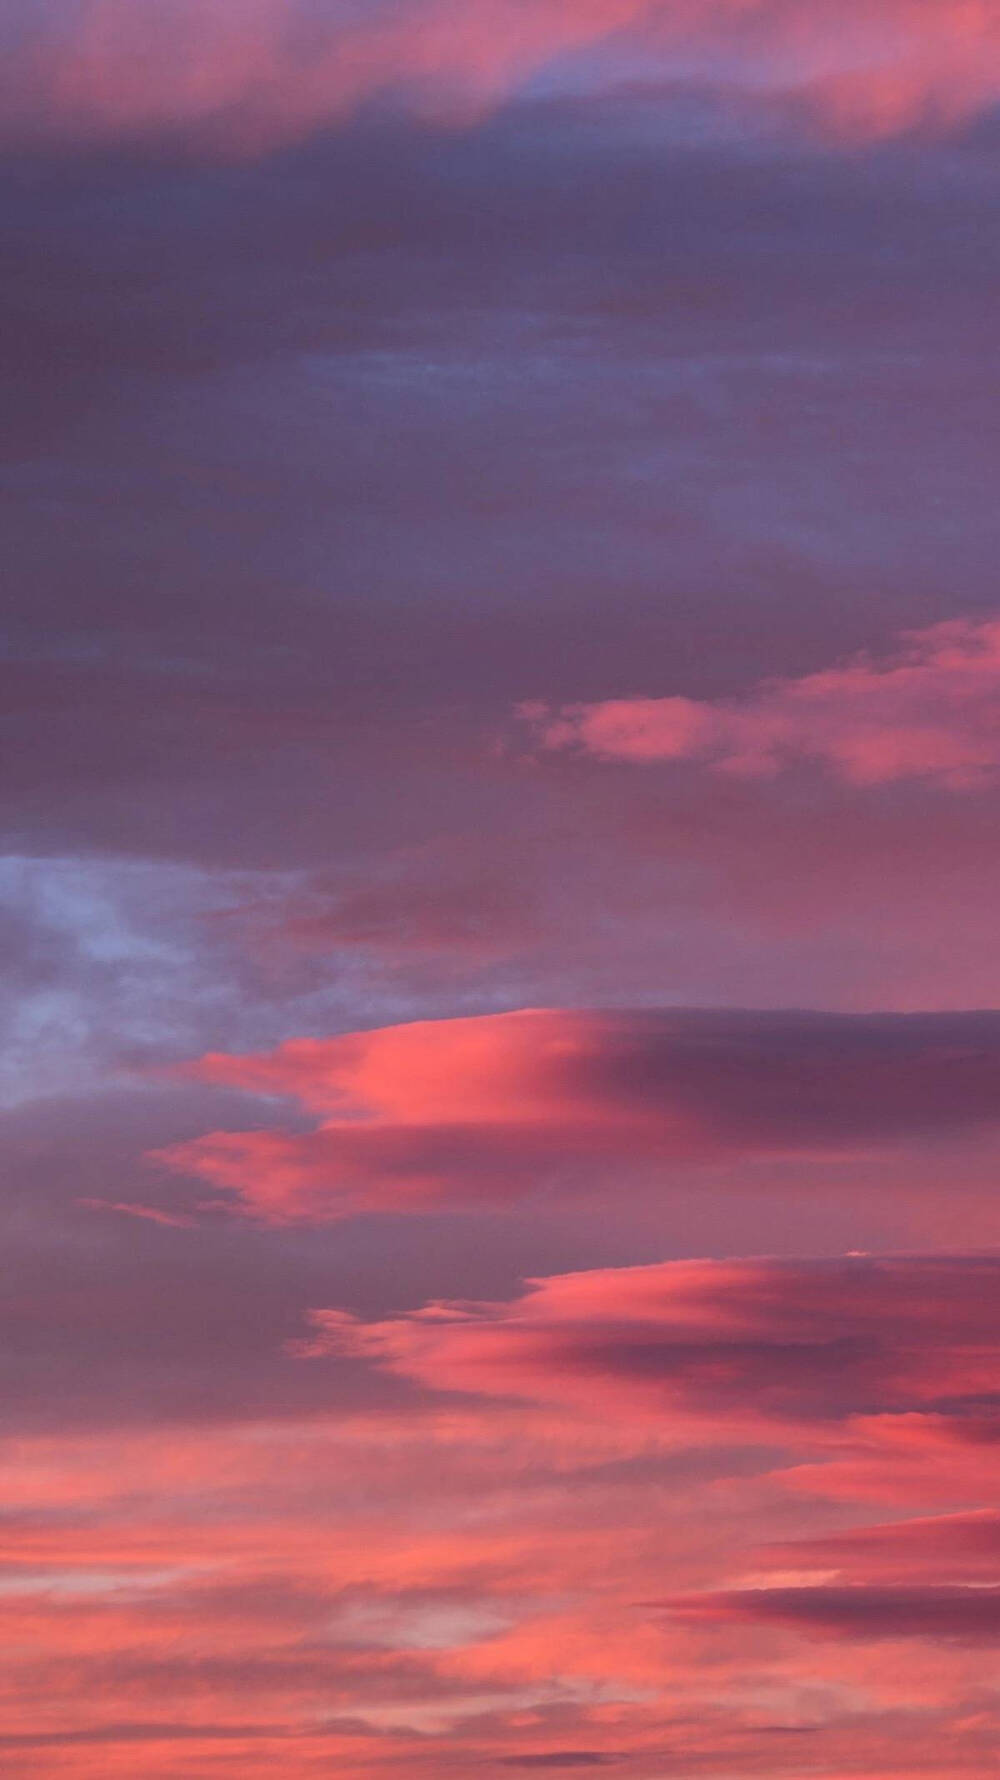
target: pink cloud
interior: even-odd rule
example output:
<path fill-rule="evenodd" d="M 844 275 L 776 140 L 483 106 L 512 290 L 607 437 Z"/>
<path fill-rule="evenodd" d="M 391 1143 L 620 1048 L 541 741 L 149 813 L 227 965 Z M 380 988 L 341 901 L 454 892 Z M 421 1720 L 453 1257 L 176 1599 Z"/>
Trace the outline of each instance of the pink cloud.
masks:
<path fill-rule="evenodd" d="M 858 1416 L 851 1424 L 850 1437 L 839 1454 L 791 1466 L 783 1475 L 784 1485 L 791 1491 L 835 1501 L 891 1503 L 920 1514 L 930 1504 L 977 1508 L 985 1501 L 995 1500 L 1000 1426 L 994 1394 L 987 1392 L 981 1401 L 976 1398 L 948 1409 L 918 1408 Z"/>
<path fill-rule="evenodd" d="M 196 1772 L 303 1779 L 333 1767 L 350 1780 L 434 1779 L 443 1772 L 557 1771 L 566 1754 L 587 1752 L 633 1780 L 644 1780 L 654 1762 L 703 1775 L 802 1773 L 803 1752 L 829 1776 L 978 1774 L 993 1720 L 970 1724 L 970 1696 L 990 1683 L 989 1639 L 970 1623 L 986 1593 L 912 1577 L 907 1597 L 859 1575 L 844 1605 L 821 1585 L 734 1586 L 748 1542 L 795 1516 L 766 1499 L 760 1478 L 730 1476 L 723 1492 L 692 1475 L 600 1465 L 599 1418 L 577 1414 L 552 1440 L 496 1403 L 485 1418 L 457 1412 L 428 1423 L 319 1421 L 308 1428 L 175 1429 L 168 1435 L 23 1441 L 0 1452 L 0 1482 L 17 1522 L 0 1527 L 0 1630 L 9 1656 L 0 1679 L 5 1765 L 13 1773 L 104 1780 L 107 1774 L 177 1780 Z M 900 1606 L 910 1604 L 924 1616 L 907 1641 L 928 1639 L 927 1615 L 946 1611 L 955 1630 L 936 1640 L 925 1679 L 916 1650 L 904 1678 L 886 1661 L 864 1676 L 869 1637 L 894 1635 Z M 927 1737 L 948 1756 L 913 1765 Z M 863 1594 L 876 1610 L 872 1626 L 851 1614 Z M 650 1464 L 656 1445 L 644 1432 L 637 1457 Z"/>
<path fill-rule="evenodd" d="M 766 682 L 740 699 L 701 702 L 683 697 L 632 697 L 553 709 L 529 705 L 523 712 L 546 749 L 573 749 L 603 759 L 635 762 L 692 761 L 729 776 L 764 777 L 800 764 L 816 766 L 856 786 L 875 786 L 913 778 L 958 792 L 994 785 L 1000 777 L 1000 620 L 987 622 L 953 621 L 907 635 L 898 653 L 882 662 L 866 657 L 798 679 Z"/>
<path fill-rule="evenodd" d="M 849 140 L 886 137 L 919 126 L 946 126 L 993 103 L 1000 91 L 1000 35 L 992 8 L 946 0 L 882 0 L 875 8 L 854 0 L 749 0 L 676 0 L 670 5 L 646 0 L 475 0 L 460 10 L 436 0 L 342 8 L 326 0 L 220 0 L 198 7 L 181 0 L 59 0 L 44 9 L 20 0 L 8 28 L 14 36 L 0 97 L 4 134 L 21 138 L 173 131 L 213 137 L 231 149 L 264 147 L 348 116 L 373 95 L 394 91 L 441 118 L 463 119 L 479 115 L 560 58 L 607 50 L 614 65 L 643 63 L 652 78 L 739 89 L 750 98 L 792 100 L 804 113 Z"/>
<path fill-rule="evenodd" d="M 315 1334 L 301 1351 L 369 1356 L 377 1365 L 438 1389 L 600 1407 L 602 1413 L 712 1422 L 731 1433 L 737 1427 L 784 1438 L 794 1426 L 816 1435 L 867 1416 L 933 1411 L 960 1425 L 992 1401 L 1000 1352 L 1000 1258 L 926 1257 L 851 1257 L 826 1261 L 692 1261 L 564 1275 L 530 1282 L 524 1297 L 508 1304 L 437 1304 L 403 1317 L 366 1324 L 335 1310 L 314 1312 Z"/>
<path fill-rule="evenodd" d="M 1000 1552 L 1000 1513 L 993 1508 L 860 1526 L 829 1535 L 777 1544 L 765 1555 L 777 1570 L 809 1570 L 834 1572 L 839 1580 L 862 1581 L 974 1581 L 992 1578 Z"/>
<path fill-rule="evenodd" d="M 511 1306 L 471 1305 L 370 1325 L 342 1323 L 361 1368 L 393 1349 L 415 1384 L 412 1407 L 357 1416 L 11 1440 L 0 1446 L 0 1632 L 8 1658 L 0 1678 L 0 1758 L 13 1776 L 81 1780 L 184 1780 L 193 1772 L 260 1780 L 275 1772 L 299 1780 L 333 1769 L 347 1780 L 437 1780 L 441 1774 L 607 1770 L 638 1780 L 663 1767 L 702 1776 L 801 1776 L 805 1761 L 834 1780 L 980 1780 L 997 1724 L 985 1705 L 995 1668 L 989 1564 L 985 1514 L 843 1529 L 842 1512 L 784 1487 L 784 1465 L 810 1450 L 829 1465 L 858 1435 L 827 1374 L 814 1373 L 808 1404 L 791 1422 L 760 1385 L 767 1351 L 839 1342 L 849 1383 L 918 1396 L 936 1368 L 958 1387 L 993 1353 L 996 1290 L 989 1260 L 920 1258 L 823 1263 L 713 1262 L 575 1274 L 537 1283 Z M 649 1339 L 683 1349 L 677 1414 L 656 1409 Z M 446 1351 L 479 1324 L 526 1346 L 520 1358 Z M 740 1447 L 750 1429 L 727 1405 L 740 1368 L 771 1451 Z M 907 1499 L 900 1457 L 880 1499 L 886 1516 Z M 409 1347 L 396 1325 L 444 1345 Z"/>
<path fill-rule="evenodd" d="M 852 1156 L 907 1141 L 972 1133 L 996 1124 L 1000 1078 L 1000 1023 L 990 1015 L 862 1016 L 642 1009 L 634 1012 L 542 1010 L 408 1024 L 325 1039 L 297 1039 L 259 1056 L 210 1054 L 188 1068 L 197 1079 L 292 1101 L 318 1122 L 310 1131 L 276 1126 L 241 1132 L 215 1132 L 158 1152 L 165 1165 L 235 1194 L 253 1215 L 271 1221 L 340 1218 L 364 1210 L 402 1211 L 508 1203 L 547 1185 L 578 1192 L 613 1180 L 662 1181 L 668 1169 L 717 1163 L 721 1158 Z"/>

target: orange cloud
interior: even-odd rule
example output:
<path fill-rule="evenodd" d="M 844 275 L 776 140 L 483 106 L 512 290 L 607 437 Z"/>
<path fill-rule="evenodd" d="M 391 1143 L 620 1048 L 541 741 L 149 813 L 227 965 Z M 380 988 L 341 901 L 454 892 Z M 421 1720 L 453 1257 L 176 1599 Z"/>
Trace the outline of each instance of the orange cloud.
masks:
<path fill-rule="evenodd" d="M 920 780 L 959 792 L 995 785 L 1000 777 L 1000 620 L 987 622 L 953 621 L 908 634 L 898 655 L 880 662 L 866 657 L 798 679 L 767 682 L 739 700 L 700 701 L 682 697 L 631 697 L 557 709 L 528 705 L 523 713 L 546 749 L 572 749 L 601 759 L 636 762 L 691 761 L 728 775 L 763 778 L 796 765 L 816 766 L 856 786 L 876 786 L 903 780 Z"/>

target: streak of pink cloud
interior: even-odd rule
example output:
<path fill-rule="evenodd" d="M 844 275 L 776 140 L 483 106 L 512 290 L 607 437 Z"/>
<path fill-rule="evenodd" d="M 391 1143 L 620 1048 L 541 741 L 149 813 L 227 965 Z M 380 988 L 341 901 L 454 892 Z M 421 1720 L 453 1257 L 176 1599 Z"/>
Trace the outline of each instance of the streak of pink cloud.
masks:
<path fill-rule="evenodd" d="M 683 697 L 629 697 L 561 708 L 525 707 L 524 714 L 545 749 L 571 749 L 603 760 L 642 763 L 689 761 L 735 777 L 768 777 L 797 765 L 816 766 L 853 785 L 869 787 L 916 779 L 960 793 L 993 786 L 1000 776 L 1000 622 L 951 621 L 908 635 L 897 654 L 882 661 L 867 657 L 796 679 L 767 682 L 741 698 L 704 702 Z"/>
<path fill-rule="evenodd" d="M 530 1282 L 524 1297 L 509 1304 L 433 1304 L 408 1316 L 367 1324 L 338 1311 L 318 1311 L 304 1354 L 352 1353 L 434 1388 L 558 1403 L 594 1403 L 623 1415 L 744 1426 L 784 1439 L 788 1427 L 807 1427 L 813 1436 L 872 1414 L 951 1413 L 959 1432 L 968 1418 L 977 1424 L 979 1398 L 988 1402 L 1000 1356 L 1000 1259 L 938 1256 L 890 1258 L 851 1257 L 818 1262 L 689 1261 L 559 1276 Z"/>

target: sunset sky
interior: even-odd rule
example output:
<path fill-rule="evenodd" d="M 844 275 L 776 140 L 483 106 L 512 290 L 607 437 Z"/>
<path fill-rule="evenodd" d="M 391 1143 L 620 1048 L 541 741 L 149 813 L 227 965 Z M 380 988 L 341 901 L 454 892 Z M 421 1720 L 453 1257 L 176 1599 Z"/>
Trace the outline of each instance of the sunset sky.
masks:
<path fill-rule="evenodd" d="M 2 915 L 3 1417 L 0 1427 L 0 1772 L 8 1780 L 493 1780 L 607 1773 L 611 1780 L 994 1780 L 1000 1766 L 1000 402 L 1000 0 L 7 0 L 0 19 L 2 545 L 5 573 Z"/>

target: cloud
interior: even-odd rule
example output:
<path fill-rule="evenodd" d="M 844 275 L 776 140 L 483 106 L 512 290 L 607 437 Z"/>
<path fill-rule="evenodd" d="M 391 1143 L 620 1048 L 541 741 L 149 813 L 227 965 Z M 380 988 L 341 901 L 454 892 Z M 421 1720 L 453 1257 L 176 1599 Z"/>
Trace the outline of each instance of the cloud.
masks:
<path fill-rule="evenodd" d="M 243 932 L 258 955 L 280 958 L 297 953 L 311 957 L 340 948 L 372 952 L 396 966 L 432 959 L 437 975 L 446 971 L 449 956 L 481 964 L 517 951 L 538 937 L 538 919 L 525 886 L 497 862 L 495 870 L 476 864 L 457 871 L 441 843 L 433 852 L 397 863 L 374 881 L 338 883 L 331 874 L 318 874 L 295 891 L 239 907 L 222 919 Z"/>
<path fill-rule="evenodd" d="M 231 1772 L 256 1777 L 279 1767 L 294 1780 L 327 1766 L 369 1777 L 525 1771 L 619 1764 L 628 1776 L 675 1770 L 709 1775 L 802 1773 L 796 1736 L 815 1738 L 818 1761 L 831 1775 L 909 1773 L 922 1739 L 956 1731 L 960 1748 L 978 1749 L 972 1727 L 958 1728 L 973 1689 L 990 1685 L 985 1638 L 965 1638 L 960 1667 L 949 1637 L 937 1641 L 917 1717 L 900 1716 L 892 1670 L 859 1680 L 850 1671 L 852 1645 L 862 1661 L 868 1633 L 846 1627 L 803 1660 L 760 1638 L 760 1620 L 707 1612 L 733 1560 L 733 1519 L 744 1539 L 772 1515 L 755 1479 L 726 1512 L 695 1476 L 678 1490 L 660 1474 L 635 1493 L 612 1477 L 591 1506 L 582 1472 L 555 1477 L 531 1465 L 532 1443 L 500 1410 L 477 1476 L 465 1473 L 480 1423 L 442 1418 L 438 1442 L 409 1440 L 398 1424 L 371 1422 L 360 1436 L 332 1420 L 308 1429 L 268 1425 L 163 1433 L 147 1438 L 7 1443 L 0 1459 L 5 1501 L 29 1508 L 15 1526 L 0 1522 L 0 1626 L 9 1655 L 0 1684 L 9 1749 L 77 1743 L 92 1750 L 90 1762 L 65 1769 L 76 1780 L 135 1771 L 113 1766 L 117 1740 L 181 1740 L 176 1762 L 152 1749 L 142 1765 L 160 1780 L 215 1766 L 212 1742 L 231 1740 Z M 679 1599 L 677 1612 L 649 1611 L 650 1592 Z M 897 1767 L 875 1760 L 883 1738 L 898 1742 Z M 701 1589 L 702 1618 L 682 1608 Z"/>
<path fill-rule="evenodd" d="M 136 1741 L 144 1741 L 143 1771 L 164 1780 L 211 1768 L 256 1780 L 279 1768 L 296 1780 L 327 1767 L 367 1780 L 434 1780 L 450 1770 L 496 1775 L 606 1767 L 639 1780 L 651 1772 L 800 1776 L 805 1737 L 813 1765 L 837 1777 L 934 1775 L 987 1772 L 995 1721 L 984 1705 L 995 1665 L 991 1635 L 965 1613 L 967 1595 L 947 1573 L 898 1577 L 925 1633 L 908 1639 L 908 1666 L 866 1667 L 870 1637 L 895 1635 L 898 1590 L 876 1571 L 879 1528 L 872 1528 L 846 1588 L 871 1599 L 872 1626 L 827 1596 L 811 1604 L 786 1575 L 812 1558 L 786 1553 L 767 1590 L 740 1580 L 775 1534 L 814 1536 L 841 1519 L 782 1489 L 783 1448 L 832 1453 L 855 1438 L 854 1426 L 823 1412 L 824 1376 L 816 1372 L 809 1423 L 783 1421 L 770 1449 L 739 1448 L 740 1414 L 710 1419 L 711 1376 L 702 1383 L 701 1440 L 691 1441 L 694 1417 L 641 1410 L 618 1372 L 607 1392 L 591 1370 L 585 1394 L 563 1393 L 551 1368 L 544 1395 L 512 1404 L 477 1386 L 475 1399 L 444 1396 L 432 1382 L 414 1381 L 413 1402 L 359 1416 L 250 1414 L 238 1422 L 89 1432 L 10 1438 L 0 1448 L 0 1632 L 9 1655 L 0 1684 L 11 1763 L 36 1746 L 41 1776 L 64 1747 L 68 1780 L 134 1774 Z M 715 1345 L 717 1378 L 727 1350 L 834 1338 L 853 1325 L 860 1345 L 895 1344 L 916 1365 L 938 1341 L 943 1365 L 987 1342 L 996 1284 L 970 1260 L 938 1263 L 924 1257 L 895 1262 L 701 1263 L 683 1269 L 611 1269 L 542 1283 L 505 1314 L 607 1348 L 635 1323 L 692 1347 Z M 465 1321 L 501 1322 L 503 1306 L 463 1306 Z M 147 1300 L 170 1300 L 170 1288 L 142 1281 Z M 320 1385 L 331 1368 L 291 1362 Z M 536 1342 L 522 1370 L 549 1363 Z M 183 1319 L 197 1325 L 203 1312 L 186 1302 Z M 805 1659 L 788 1632 L 811 1638 Z M 947 1756 L 915 1763 L 924 1745 Z M 247 1320 L 260 1313 L 248 1281 Z M 728 1440 L 709 1458 L 703 1440 Z"/>
<path fill-rule="evenodd" d="M 828 1569 L 852 1580 L 991 1580 L 1000 1552 L 1000 1513 L 988 1508 L 971 1512 L 919 1518 L 859 1527 L 822 1537 L 778 1544 L 766 1555 L 776 1568 Z M 1000 1441 L 1000 1419 L 995 1420 L 995 1436 Z"/>
<path fill-rule="evenodd" d="M 0 350 L 22 395 L 0 418 L 17 463 L 5 493 L 23 655 L 9 664 L 3 794 L 26 852 L 128 855 L 334 872 L 338 892 L 288 904 L 291 930 L 337 948 L 320 969 L 298 953 L 315 1002 L 178 1039 L 178 1050 L 257 1048 L 287 1035 L 490 1007 L 641 1000 L 653 983 L 681 1001 L 952 1008 L 1000 1000 L 991 890 L 1000 832 L 979 798 L 936 799 L 933 825 L 917 799 L 850 798 L 833 782 L 808 807 L 788 784 L 697 773 L 584 773 L 558 755 L 543 763 L 486 757 L 483 736 L 526 694 L 560 703 L 645 687 L 651 663 L 678 662 L 676 689 L 696 699 L 824 661 L 945 611 L 957 584 L 970 611 L 993 601 L 988 388 L 977 369 L 995 280 L 990 183 L 980 154 L 845 157 L 665 152 L 651 103 L 603 110 L 597 123 L 553 102 L 462 137 L 368 124 L 269 164 L 222 172 L 141 154 L 48 159 L 44 179 L 13 180 L 4 205 L 19 268 L 4 290 Z M 476 931 L 517 948 L 517 913 L 485 888 L 499 860 L 547 902 L 547 929 L 503 970 L 474 947 Z M 152 991 L 148 930 L 171 920 L 178 884 L 148 916 L 133 974 L 143 1023 L 168 1004 L 196 1011 L 198 987 L 172 959 Z M 482 833 L 490 845 L 466 912 L 431 887 L 433 850 Z M 395 908 L 386 887 L 408 845 L 429 847 Z M 201 949 L 210 1002 L 226 963 L 216 943 Z M 448 928 L 454 969 L 443 992 L 432 979 Z M 230 892 L 205 880 L 208 904 Z"/>
<path fill-rule="evenodd" d="M 690 1598 L 670 1604 L 670 1611 L 694 1620 L 772 1623 L 822 1634 L 872 1640 L 891 1638 L 955 1639 L 961 1642 L 1000 1644 L 1000 1586 L 940 1586 L 907 1587 L 823 1586 L 746 1590 Z"/>
<path fill-rule="evenodd" d="M 966 126 L 996 94 L 993 11 L 908 0 L 258 0 L 10 0 L 0 16 L 0 142 L 11 151 L 3 207 L 14 252 L 0 291 L 5 525 L 13 572 L 4 804 L 16 846 L 5 955 L 20 1104 L 3 1118 L 0 1220 L 11 1286 L 0 1312 L 0 1715 L 10 1780 L 317 1780 L 508 1780 L 513 1771 L 843 1780 L 978 1780 L 996 1761 L 996 1650 L 966 1610 L 995 1571 L 998 1415 L 993 1263 L 969 1252 L 995 1235 L 999 1016 L 940 1013 L 999 1000 L 995 803 L 919 775 L 888 797 L 860 796 L 835 764 L 823 775 L 611 771 L 487 745 L 517 699 L 581 702 L 652 684 L 713 710 L 733 689 L 789 681 L 903 630 L 995 605 L 992 343 L 998 263 L 992 125 Z M 660 1255 L 918 1246 L 961 1243 L 965 1258 L 625 1265 Z M 936 1007 L 910 1020 L 676 1010 L 660 1003 L 768 1006 Z M 896 1623 L 901 1591 L 928 1634 L 872 1656 L 866 1624 Z M 893 152 L 816 153 L 816 129 L 840 142 L 918 132 Z M 320 129 L 322 141 L 230 165 Z"/>
<path fill-rule="evenodd" d="M 347 7 L 323 0 L 222 0 L 197 8 L 182 0 L 60 0 L 40 11 L 31 0 L 18 0 L 5 22 L 7 69 L 0 100 L 4 132 L 15 139 L 179 133 L 247 150 L 291 139 L 350 115 L 369 100 L 389 93 L 451 121 L 479 115 L 543 75 L 576 89 L 617 84 L 635 77 L 797 100 L 803 111 L 849 139 L 889 136 L 919 125 L 943 127 L 990 105 L 1000 88 L 1000 39 L 992 9 L 944 0 L 883 0 L 873 9 L 856 0 L 752 0 L 749 5 L 727 0 L 533 0 L 470 0 L 459 17 L 441 0 L 363 1 Z"/>
<path fill-rule="evenodd" d="M 590 1768 L 611 1765 L 618 1759 L 615 1755 L 596 1751 L 572 1750 L 564 1750 L 545 1753 L 529 1754 L 504 1758 L 503 1766 L 533 1771 Z"/>
<path fill-rule="evenodd" d="M 292 1101 L 320 1123 L 310 1130 L 276 1127 L 217 1133 L 160 1150 L 158 1160 L 237 1195 L 251 1214 L 269 1221 L 339 1218 L 361 1210 L 417 1211 L 436 1206 L 475 1207 L 517 1199 L 543 1185 L 572 1190 L 616 1178 L 661 1178 L 663 1169 L 741 1156 L 846 1155 L 895 1142 L 968 1133 L 996 1124 L 1000 1081 L 1000 1017 L 993 1014 L 885 1016 L 739 1012 L 531 1010 L 505 1014 L 407 1024 L 324 1039 L 299 1039 L 259 1055 L 208 1054 L 187 1069 L 198 1080 Z"/>
<path fill-rule="evenodd" d="M 691 761 L 736 777 L 768 777 L 798 764 L 814 765 L 851 784 L 867 788 L 915 778 L 957 792 L 993 786 L 1000 777 L 1000 621 L 954 620 L 907 634 L 897 655 L 881 662 L 868 657 L 799 678 L 766 682 L 742 699 L 705 701 L 681 697 L 617 699 L 553 710 L 532 704 L 522 710 L 545 748 L 578 750 L 601 759 L 636 762 Z"/>
<path fill-rule="evenodd" d="M 786 1437 L 795 1426 L 818 1433 L 861 1417 L 931 1411 L 960 1422 L 991 1404 L 1000 1349 L 1000 1258 L 926 1256 L 877 1259 L 859 1256 L 827 1261 L 691 1261 L 566 1275 L 530 1282 L 524 1297 L 507 1304 L 436 1304 L 404 1317 L 363 1324 L 339 1311 L 314 1312 L 315 1334 L 300 1351 L 368 1356 L 377 1366 L 437 1389 L 597 1407 L 599 1413 L 707 1422 Z"/>

